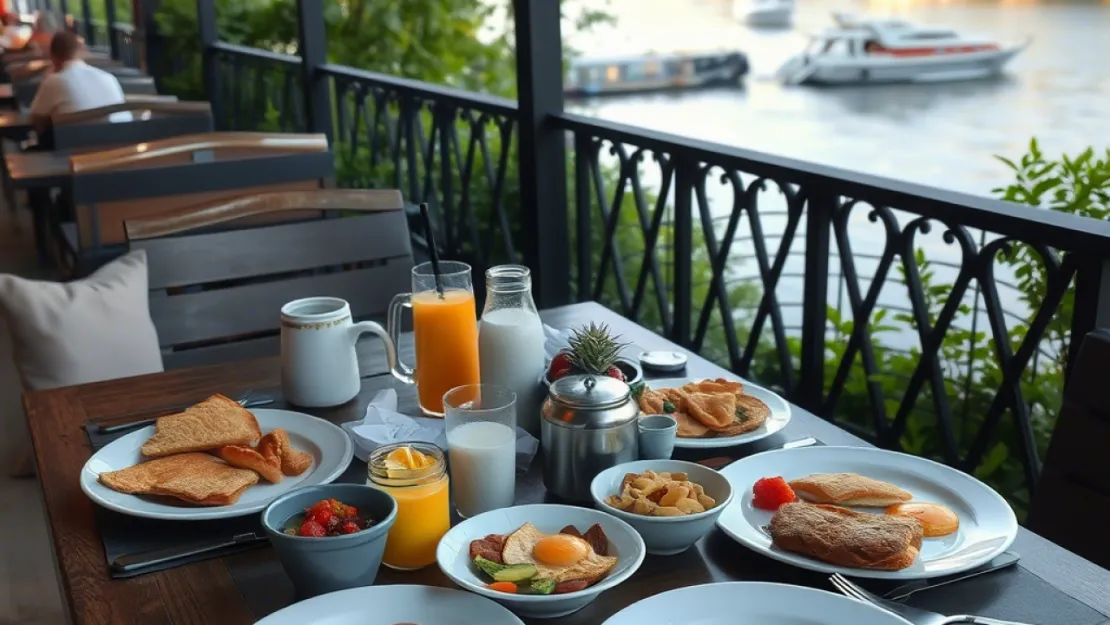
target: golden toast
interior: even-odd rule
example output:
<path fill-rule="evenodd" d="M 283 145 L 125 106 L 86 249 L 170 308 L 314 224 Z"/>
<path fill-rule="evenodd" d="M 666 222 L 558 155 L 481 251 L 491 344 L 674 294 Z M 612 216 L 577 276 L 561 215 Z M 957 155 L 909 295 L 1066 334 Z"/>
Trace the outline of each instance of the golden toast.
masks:
<path fill-rule="evenodd" d="M 831 504 L 846 506 L 885 507 L 908 501 L 914 497 L 911 493 L 891 484 L 853 473 L 834 473 L 830 474 L 814 474 L 789 482 L 790 486 L 800 498 L 812 503 Z"/>
<path fill-rule="evenodd" d="M 262 434 L 254 415 L 234 401 L 222 395 L 217 394 L 179 413 L 159 418 L 156 422 L 154 435 L 141 446 L 141 453 L 147 457 L 160 457 L 189 452 L 214 450 L 227 445 L 248 446 L 258 440 Z"/>
<path fill-rule="evenodd" d="M 99 481 L 109 488 L 129 494 L 146 494 L 171 496 L 191 504 L 209 506 L 233 504 L 244 490 L 258 481 L 258 474 L 250 470 L 234 468 L 206 453 L 185 453 L 148 461 L 117 471 L 99 474 Z"/>
<path fill-rule="evenodd" d="M 916 559 L 922 544 L 923 526 L 917 519 L 887 515 L 875 515 L 858 512 L 837 506 L 805 503 L 788 503 L 780 507 L 772 517 L 769 529 L 774 544 L 780 548 L 818 559 L 839 566 L 888 570 L 899 570 L 910 566 Z"/>

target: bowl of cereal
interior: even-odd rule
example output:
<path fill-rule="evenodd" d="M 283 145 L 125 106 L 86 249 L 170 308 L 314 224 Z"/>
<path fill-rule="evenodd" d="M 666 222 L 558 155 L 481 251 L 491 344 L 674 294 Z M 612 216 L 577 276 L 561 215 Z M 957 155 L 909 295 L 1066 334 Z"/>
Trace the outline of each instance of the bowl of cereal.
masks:
<path fill-rule="evenodd" d="M 733 492 L 728 480 L 717 471 L 696 463 L 674 460 L 643 460 L 616 465 L 600 473 L 591 481 L 591 491 L 596 507 L 627 522 L 641 535 L 648 553 L 654 555 L 673 555 L 685 551 L 713 528 L 719 515 L 732 500 Z"/>

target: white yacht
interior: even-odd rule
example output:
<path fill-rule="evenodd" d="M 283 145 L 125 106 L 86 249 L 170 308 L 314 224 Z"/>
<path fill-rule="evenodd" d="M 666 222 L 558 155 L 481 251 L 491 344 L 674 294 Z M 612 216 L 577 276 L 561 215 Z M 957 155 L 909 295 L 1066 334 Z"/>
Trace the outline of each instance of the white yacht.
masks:
<path fill-rule="evenodd" d="M 841 84 L 950 81 L 984 78 L 999 73 L 1007 62 L 1029 45 L 1031 39 L 1020 44 L 1005 46 L 991 40 L 964 37 L 949 29 L 920 27 L 898 20 L 862 20 L 846 14 L 833 14 L 838 26 L 815 37 L 804 52 L 790 60 L 778 70 L 778 76 L 787 84 L 817 83 L 822 84 Z"/>
<path fill-rule="evenodd" d="M 792 22 L 795 6 L 794 0 L 734 0 L 732 7 L 733 17 L 738 20 L 750 26 L 757 27 L 763 27 L 782 28 L 790 26 Z"/>

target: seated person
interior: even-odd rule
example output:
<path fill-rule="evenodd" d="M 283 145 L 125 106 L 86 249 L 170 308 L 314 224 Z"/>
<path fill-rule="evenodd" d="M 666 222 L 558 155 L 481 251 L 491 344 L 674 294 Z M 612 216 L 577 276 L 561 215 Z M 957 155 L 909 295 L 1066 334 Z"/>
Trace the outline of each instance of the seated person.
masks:
<path fill-rule="evenodd" d="M 54 35 L 50 45 L 50 58 L 54 72 L 44 78 L 38 88 L 30 109 L 32 127 L 41 135 L 50 127 L 52 119 L 57 116 L 125 102 L 125 95 L 117 78 L 108 72 L 88 65 L 80 58 L 84 51 L 83 43 L 75 33 L 63 32 Z"/>
<path fill-rule="evenodd" d="M 18 14 L 14 13 L 5 13 L 0 18 L 3 24 L 3 30 L 0 34 L 0 48 L 7 50 L 17 50 L 22 48 L 28 43 L 30 35 L 29 29 L 22 25 Z"/>
<path fill-rule="evenodd" d="M 36 20 L 29 40 L 26 46 L 36 48 L 45 56 L 47 55 L 54 35 L 61 30 L 58 18 L 53 13 L 45 12 L 40 12 Z"/>

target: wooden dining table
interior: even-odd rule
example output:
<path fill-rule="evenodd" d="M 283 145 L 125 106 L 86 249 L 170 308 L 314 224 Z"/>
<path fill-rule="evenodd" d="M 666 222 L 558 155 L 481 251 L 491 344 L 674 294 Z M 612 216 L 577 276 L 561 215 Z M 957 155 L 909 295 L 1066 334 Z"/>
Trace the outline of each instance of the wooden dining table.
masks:
<path fill-rule="evenodd" d="M 121 580 L 111 580 L 94 516 L 94 505 L 79 487 L 79 476 L 92 451 L 83 426 L 88 422 L 119 420 L 121 415 L 147 415 L 200 400 L 216 392 L 235 397 L 247 391 L 280 395 L 280 364 L 276 356 L 30 393 L 24 397 L 60 580 L 71 621 L 80 624 L 123 623 L 135 625 L 181 623 L 248 624 L 294 602 L 293 588 L 271 548 L 266 547 Z M 1076 625 L 1110 625 L 1110 573 L 1022 528 L 1012 547 L 1022 558 L 1017 566 L 915 595 L 918 607 L 975 613 L 1045 625 L 1065 625 L 1061 620 L 1049 620 L 1052 614 L 1070 614 Z M 729 581 L 771 581 L 831 589 L 826 575 L 805 571 L 765 557 L 734 542 L 717 528 L 685 553 L 667 557 L 648 556 L 633 577 L 607 591 L 578 613 L 545 621 L 524 619 L 528 622 L 558 625 L 596 625 L 633 602 L 668 590 L 698 584 Z M 415 392 L 388 374 L 383 349 L 376 341 L 363 341 L 358 348 L 363 387 L 355 400 L 336 408 L 305 411 L 337 423 L 361 419 L 368 403 L 383 389 L 396 388 L 402 413 L 416 414 Z M 811 436 L 828 445 L 868 445 L 864 441 L 796 406 L 785 429 L 756 443 L 733 448 L 676 452 L 677 457 L 694 460 L 724 457 L 735 459 Z M 606 323 L 636 350 L 687 350 L 595 303 L 582 303 L 541 312 L 544 322 L 556 328 L 576 327 L 590 321 Z M 527 472 L 517 476 L 516 504 L 553 501 L 543 488 L 540 457 L 535 459 Z M 420 571 L 404 573 L 382 568 L 377 583 L 453 586 L 434 564 Z M 731 376 L 729 372 L 689 352 L 686 376 L 693 378 Z M 412 335 L 404 335 L 399 351 L 411 359 Z M 352 469 L 365 471 L 365 465 L 356 459 Z M 1045 608 L 1049 596 L 1059 604 Z"/>

